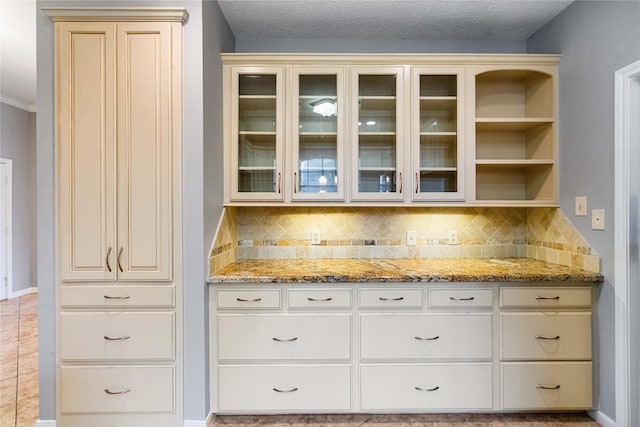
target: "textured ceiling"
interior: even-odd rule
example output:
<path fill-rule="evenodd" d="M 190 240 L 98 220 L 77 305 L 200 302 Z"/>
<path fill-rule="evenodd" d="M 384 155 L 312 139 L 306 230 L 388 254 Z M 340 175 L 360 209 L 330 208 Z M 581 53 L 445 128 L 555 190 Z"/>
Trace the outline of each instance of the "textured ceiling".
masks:
<path fill-rule="evenodd" d="M 402 39 L 477 40 L 525 40 L 573 2 L 565 0 L 219 0 L 220 7 L 237 39 L 253 39 L 274 38 L 297 39 L 327 38 L 336 39 Z"/>

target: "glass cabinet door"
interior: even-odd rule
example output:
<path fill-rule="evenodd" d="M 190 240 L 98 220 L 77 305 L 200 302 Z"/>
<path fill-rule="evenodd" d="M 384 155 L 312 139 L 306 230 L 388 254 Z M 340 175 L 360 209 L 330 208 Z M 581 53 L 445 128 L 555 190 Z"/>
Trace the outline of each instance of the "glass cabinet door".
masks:
<path fill-rule="evenodd" d="M 368 200 L 403 200 L 402 153 L 402 136 L 403 122 L 402 105 L 403 83 L 403 67 L 386 67 L 384 68 L 359 68 L 353 70 L 352 85 L 352 130 L 353 160 L 352 193 L 353 199 Z"/>
<path fill-rule="evenodd" d="M 236 145 L 232 153 L 232 195 L 235 200 L 283 200 L 282 175 L 282 128 L 283 94 L 281 69 L 261 68 L 234 68 L 233 93 L 238 95 L 233 100 L 232 106 L 234 117 L 232 128 Z"/>
<path fill-rule="evenodd" d="M 292 73 L 293 83 L 292 99 L 293 111 L 292 160 L 293 200 L 340 200 L 344 198 L 343 183 L 343 123 L 344 119 L 343 98 L 344 72 L 342 68 L 303 69 L 295 68 Z"/>
<path fill-rule="evenodd" d="M 415 175 L 413 199 L 444 200 L 463 199 L 462 188 L 463 184 L 462 171 L 463 160 L 462 137 L 463 122 L 462 117 L 462 106 L 459 95 L 463 83 L 462 70 L 440 69 L 413 69 L 413 111 L 414 141 L 413 154 Z"/>

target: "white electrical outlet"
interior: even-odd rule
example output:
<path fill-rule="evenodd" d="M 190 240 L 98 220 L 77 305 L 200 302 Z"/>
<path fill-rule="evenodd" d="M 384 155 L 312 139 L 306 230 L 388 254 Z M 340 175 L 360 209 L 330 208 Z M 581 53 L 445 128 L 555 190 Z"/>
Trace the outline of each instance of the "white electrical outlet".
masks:
<path fill-rule="evenodd" d="M 311 233 L 311 244 L 314 245 L 320 245 L 321 242 L 320 237 L 320 230 L 312 230 Z"/>
<path fill-rule="evenodd" d="M 407 239 L 406 237 L 407 242 L 407 246 L 416 246 L 417 244 L 417 231 L 415 230 L 407 230 Z"/>
<path fill-rule="evenodd" d="M 455 230 L 449 230 L 448 233 L 448 244 L 451 245 L 456 245 L 458 244 L 457 231 Z"/>
<path fill-rule="evenodd" d="M 593 209 L 592 212 L 592 229 L 595 230 L 605 230 L 605 210 L 603 209 Z"/>
<path fill-rule="evenodd" d="M 578 216 L 586 216 L 587 214 L 587 200 L 586 196 L 577 196 L 579 197 L 575 197 L 575 215 Z"/>

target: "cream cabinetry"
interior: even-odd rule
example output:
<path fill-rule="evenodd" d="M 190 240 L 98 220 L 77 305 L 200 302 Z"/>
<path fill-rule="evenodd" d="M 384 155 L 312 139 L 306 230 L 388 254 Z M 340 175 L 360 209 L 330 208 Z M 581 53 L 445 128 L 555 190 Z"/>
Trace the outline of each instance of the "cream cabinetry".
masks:
<path fill-rule="evenodd" d="M 181 386 L 181 191 L 181 27 L 186 15 L 185 9 L 66 9 L 45 9 L 55 24 L 56 85 L 57 269 L 58 320 L 57 325 L 57 380 L 58 400 L 57 425 L 107 426 L 148 424 L 172 426 L 182 423 Z"/>
<path fill-rule="evenodd" d="M 557 205 L 557 55 L 334 55 L 222 54 L 225 72 L 225 151 L 225 204 L 240 205 L 291 203 L 305 205 L 348 203 L 356 205 L 404 205 L 408 204 L 550 206 Z"/>

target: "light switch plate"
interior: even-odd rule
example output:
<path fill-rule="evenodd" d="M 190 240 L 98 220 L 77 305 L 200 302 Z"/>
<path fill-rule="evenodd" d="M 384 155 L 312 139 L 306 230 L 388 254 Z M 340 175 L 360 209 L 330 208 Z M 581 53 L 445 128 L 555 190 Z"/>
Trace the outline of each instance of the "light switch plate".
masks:
<path fill-rule="evenodd" d="M 593 209 L 592 212 L 592 229 L 595 230 L 605 230 L 605 210 L 603 209 Z"/>
<path fill-rule="evenodd" d="M 575 197 L 575 215 L 578 216 L 586 216 L 587 214 L 587 200 L 586 196 L 577 196 L 579 197 Z"/>
<path fill-rule="evenodd" d="M 314 245 L 320 245 L 321 241 L 320 236 L 320 230 L 312 230 L 311 233 L 311 244 Z"/>
<path fill-rule="evenodd" d="M 458 243 L 457 230 L 449 230 L 448 233 L 448 244 L 451 245 L 457 245 Z"/>

